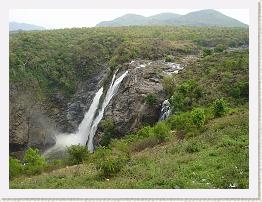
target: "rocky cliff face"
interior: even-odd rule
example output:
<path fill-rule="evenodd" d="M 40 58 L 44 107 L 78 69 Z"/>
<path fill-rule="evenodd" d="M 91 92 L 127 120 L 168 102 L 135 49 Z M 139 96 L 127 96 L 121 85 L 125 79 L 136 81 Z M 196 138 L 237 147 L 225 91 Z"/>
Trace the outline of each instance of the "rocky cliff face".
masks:
<path fill-rule="evenodd" d="M 91 76 L 86 81 L 78 83 L 78 88 L 71 100 L 67 98 L 61 93 L 55 93 L 43 102 L 34 101 L 34 95 L 30 92 L 24 90 L 18 86 L 11 84 L 9 89 L 10 97 L 9 95 L 10 106 L 9 110 L 10 122 L 9 132 L 10 152 L 20 157 L 24 150 L 29 147 L 36 147 L 43 150 L 55 144 L 55 135 L 61 133 L 71 133 L 76 131 L 78 127 L 90 105 L 95 94 L 101 85 L 107 73 L 106 67 L 105 69 L 98 73 Z"/>
<path fill-rule="evenodd" d="M 72 133 L 77 131 L 79 125 L 83 119 L 85 113 L 89 108 L 96 93 L 107 78 L 107 86 L 110 82 L 108 69 L 104 68 L 101 72 L 93 75 L 85 81 L 78 84 L 78 88 L 75 94 L 71 100 L 66 99 L 63 95 L 58 93 L 53 95 L 47 102 L 40 104 L 32 100 L 32 96 L 29 92 L 24 92 L 16 86 L 10 85 L 10 151 L 15 152 L 24 151 L 29 145 L 43 150 L 55 144 L 55 134 L 64 133 Z M 103 119 L 111 119 L 116 127 L 116 136 L 120 137 L 135 131 L 145 125 L 151 125 L 155 123 L 159 120 L 161 111 L 161 104 L 166 98 L 165 92 L 161 83 L 161 79 L 166 75 L 176 74 L 184 67 L 174 63 L 168 63 L 161 60 L 157 61 L 137 60 L 124 64 L 119 71 L 117 76 L 121 75 L 124 71 L 128 70 L 128 74 L 123 80 L 117 93 L 106 107 Z M 103 133 L 100 125 L 95 138 L 95 144 L 97 145 Z M 155 98 L 154 103 L 150 103 L 146 102 L 146 98 L 149 94 L 153 94 Z"/>
<path fill-rule="evenodd" d="M 112 120 L 116 128 L 117 134 L 115 135 L 119 137 L 124 135 L 135 131 L 140 128 L 144 125 L 151 125 L 155 123 L 159 120 L 161 111 L 161 106 L 162 102 L 166 99 L 166 95 L 164 91 L 163 87 L 161 83 L 161 79 L 166 75 L 175 74 L 183 68 L 178 64 L 173 63 L 169 63 L 162 61 L 153 61 L 137 60 L 123 65 L 121 70 L 124 71 L 128 70 L 129 72 L 122 82 L 122 83 L 117 93 L 106 108 L 103 120 L 109 119 Z M 146 103 L 146 97 L 152 93 L 156 98 L 153 104 Z M 99 127 L 96 137 L 96 145 L 99 141 L 103 134 L 101 127 Z"/>

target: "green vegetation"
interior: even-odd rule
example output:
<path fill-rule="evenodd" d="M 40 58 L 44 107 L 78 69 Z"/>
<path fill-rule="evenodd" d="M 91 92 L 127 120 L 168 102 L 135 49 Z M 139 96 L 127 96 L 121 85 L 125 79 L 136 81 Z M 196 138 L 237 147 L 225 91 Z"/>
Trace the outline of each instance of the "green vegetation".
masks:
<path fill-rule="evenodd" d="M 40 174 L 44 170 L 46 166 L 46 162 L 44 158 L 39 154 L 39 150 L 38 149 L 34 149 L 30 148 L 25 152 L 24 157 L 22 162 L 21 162 L 18 160 L 11 157 L 9 159 L 9 176 L 11 179 L 17 176 L 25 174 L 28 175 L 33 175 Z"/>
<path fill-rule="evenodd" d="M 226 114 L 228 110 L 227 103 L 224 99 L 218 99 L 214 101 L 213 106 L 214 116 L 216 117 L 220 117 Z"/>
<path fill-rule="evenodd" d="M 192 116 L 192 120 L 194 124 L 198 127 L 200 127 L 204 125 L 206 117 L 205 114 L 204 110 L 200 108 L 196 108 L 191 112 Z"/>
<path fill-rule="evenodd" d="M 108 64 L 112 70 L 121 64 L 137 58 L 144 59 L 161 59 L 165 58 L 170 61 L 172 55 L 176 55 L 179 59 L 180 55 L 197 53 L 202 47 L 214 47 L 221 44 L 225 46 L 233 47 L 248 44 L 248 29 L 239 28 L 180 27 L 165 26 L 156 26 L 152 27 L 131 27 L 109 28 L 97 28 L 65 29 L 36 32 L 22 32 L 10 34 L 10 55 L 9 59 L 10 63 L 10 82 L 25 90 L 32 92 L 34 96 L 40 101 L 46 100 L 56 93 L 63 93 L 67 99 L 75 92 L 77 83 L 88 78 L 98 72 Z"/>
<path fill-rule="evenodd" d="M 222 44 L 218 44 L 218 46 L 217 44 L 214 50 L 216 52 L 223 52 L 226 48 L 226 46 Z"/>
<path fill-rule="evenodd" d="M 108 146 L 111 141 L 114 137 L 115 132 L 116 133 L 115 129 L 116 131 L 114 124 L 112 120 L 108 119 L 104 120 L 102 120 L 101 123 L 102 130 L 103 134 L 101 139 L 100 141 L 100 145 L 103 146 Z"/>
<path fill-rule="evenodd" d="M 204 48 L 203 51 L 203 55 L 204 57 L 208 56 L 212 54 L 212 50 L 208 48 Z"/>
<path fill-rule="evenodd" d="M 113 176 L 119 172 L 120 172 L 121 169 L 129 159 L 129 157 L 127 153 L 119 151 L 114 151 L 114 154 L 113 151 L 111 149 L 103 147 L 100 147 L 95 153 L 94 159 L 96 167 L 97 170 L 100 176 L 104 177 L 108 177 Z"/>
<path fill-rule="evenodd" d="M 24 158 L 23 160 L 25 164 L 24 169 L 25 173 L 30 174 L 39 174 L 43 171 L 46 164 L 45 159 L 42 157 L 41 156 L 38 149 L 34 149 L 30 148 L 25 152 Z"/>
<path fill-rule="evenodd" d="M 192 132 L 185 132 L 185 136 L 181 141 L 179 132 L 173 133 L 169 140 L 163 144 L 148 145 L 142 150 L 131 150 L 134 145 L 138 145 L 141 141 L 149 138 L 135 138 L 132 134 L 121 140 L 114 141 L 109 148 L 98 148 L 96 152 L 92 155 L 93 160 L 77 166 L 55 170 L 53 172 L 29 178 L 20 177 L 12 180 L 10 186 L 12 188 L 233 188 L 248 188 L 248 111 L 244 107 L 235 109 L 233 114 L 219 118 L 211 119 L 204 125 L 205 130 L 194 128 L 194 137 L 191 136 Z M 176 115 L 170 117 L 173 121 Z M 169 120 L 161 123 L 168 124 Z M 128 156 L 128 151 L 131 151 L 130 156 Z M 190 128 L 185 128 L 190 131 Z M 190 121 L 191 117 L 187 120 Z"/>
<path fill-rule="evenodd" d="M 67 152 L 69 155 L 68 160 L 69 164 L 76 165 L 74 164 L 79 164 L 81 163 L 88 158 L 88 152 L 85 146 L 77 145 L 73 145 L 67 148 Z"/>
<path fill-rule="evenodd" d="M 174 62 L 175 60 L 173 56 L 172 55 L 168 55 L 166 56 L 165 57 L 165 62 Z"/>
<path fill-rule="evenodd" d="M 23 170 L 22 165 L 19 160 L 15 159 L 11 157 L 9 157 L 9 178 L 11 179 L 21 174 L 22 170 Z"/>
<path fill-rule="evenodd" d="M 138 27 L 71 29 L 38 32 L 18 33 L 10 35 L 10 80 L 12 84 L 19 85 L 27 90 L 31 89 L 39 98 L 47 98 L 54 93 L 62 91 L 67 98 L 75 92 L 77 83 L 86 80 L 102 68 L 110 66 L 111 71 L 123 63 L 137 58 L 154 60 L 158 59 L 170 61 L 170 56 L 183 59 L 186 55 L 195 54 L 198 59 L 188 64 L 184 69 L 174 76 L 163 77 L 162 83 L 172 107 L 174 114 L 164 121 L 159 122 L 152 126 L 143 126 L 137 131 L 122 138 L 118 138 L 116 129 L 112 120 L 105 120 L 100 124 L 103 135 L 99 146 L 93 154 L 88 154 L 85 147 L 77 145 L 68 148 L 68 159 L 63 159 L 59 161 L 46 162 L 44 158 L 40 156 L 39 151 L 31 148 L 26 152 L 23 160 L 19 161 L 10 157 L 10 188 L 162 188 L 248 188 L 249 169 L 248 164 L 248 88 L 248 50 L 227 51 L 227 47 L 237 47 L 248 44 L 248 30 L 239 28 L 179 27 L 166 26 L 160 27 Z M 151 106 L 155 105 L 157 97 L 153 94 L 148 94 L 145 98 L 146 103 Z"/>
<path fill-rule="evenodd" d="M 174 78 L 171 74 L 171 76 L 165 76 L 162 81 L 162 83 L 163 87 L 166 92 L 168 96 L 172 95 L 173 91 L 174 93 L 176 83 Z"/>
<path fill-rule="evenodd" d="M 156 103 L 157 98 L 155 94 L 153 93 L 149 93 L 146 97 L 145 99 L 147 104 L 151 106 L 154 106 Z"/>

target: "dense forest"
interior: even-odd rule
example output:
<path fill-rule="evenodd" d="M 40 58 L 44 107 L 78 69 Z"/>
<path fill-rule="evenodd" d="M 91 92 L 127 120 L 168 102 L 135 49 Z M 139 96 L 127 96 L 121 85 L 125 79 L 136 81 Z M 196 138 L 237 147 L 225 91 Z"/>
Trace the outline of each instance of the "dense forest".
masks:
<path fill-rule="evenodd" d="M 131 26 L 127 27 L 103 27 L 50 30 L 10 33 L 10 126 L 10 188 L 161 188 L 248 188 L 249 169 L 248 164 L 248 100 L 249 94 L 248 71 L 249 64 L 248 59 L 248 28 L 199 27 L 175 26 Z M 119 72 L 129 70 L 128 75 L 124 78 L 118 91 L 105 110 L 105 114 L 99 126 L 94 153 L 89 153 L 84 145 L 73 145 L 65 148 L 65 156 L 51 158 L 42 154 L 56 142 L 41 145 L 42 138 L 51 135 L 43 128 L 54 128 L 53 132 L 70 133 L 76 131 L 99 87 L 110 89 L 110 82 L 116 70 Z M 158 118 L 163 100 L 168 100 L 172 113 L 163 120 Z M 70 110 L 78 102 L 81 110 L 77 111 L 78 123 L 68 120 Z M 168 74 L 162 69 L 171 64 L 178 64 L 184 67 L 175 73 Z M 128 108 L 142 118 L 134 120 L 123 115 Z M 88 102 L 82 94 L 86 94 L 86 89 L 93 89 Z M 43 125 L 43 117 L 47 120 L 53 124 Z M 41 113 L 41 121 L 37 122 L 39 118 L 38 113 Z M 123 130 L 130 125 L 131 130 Z M 141 79 L 133 82 L 134 77 Z M 140 64 L 139 68 L 131 65 Z M 139 84 L 136 90 L 130 91 Z M 141 105 L 143 108 L 134 108 Z"/>

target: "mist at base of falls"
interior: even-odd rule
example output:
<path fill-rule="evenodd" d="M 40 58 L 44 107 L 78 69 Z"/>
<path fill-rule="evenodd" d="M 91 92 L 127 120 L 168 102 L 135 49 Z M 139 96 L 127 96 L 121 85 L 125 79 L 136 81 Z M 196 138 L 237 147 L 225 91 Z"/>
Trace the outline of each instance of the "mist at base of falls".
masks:
<path fill-rule="evenodd" d="M 94 150 L 93 141 L 98 125 L 102 119 L 106 107 L 110 101 L 116 93 L 122 81 L 128 73 L 128 71 L 124 72 L 119 78 L 115 79 L 117 71 L 113 76 L 111 83 L 103 101 L 100 110 L 99 107 L 100 99 L 103 94 L 103 87 L 100 88 L 96 94 L 90 106 L 78 128 L 78 130 L 76 133 L 68 134 L 60 134 L 56 135 L 56 144 L 42 154 L 48 158 L 54 155 L 60 156 L 65 151 L 66 147 L 73 145 L 77 145 L 79 144 L 83 146 L 87 146 L 88 149 L 91 153 Z M 98 115 L 96 115 L 98 111 Z"/>

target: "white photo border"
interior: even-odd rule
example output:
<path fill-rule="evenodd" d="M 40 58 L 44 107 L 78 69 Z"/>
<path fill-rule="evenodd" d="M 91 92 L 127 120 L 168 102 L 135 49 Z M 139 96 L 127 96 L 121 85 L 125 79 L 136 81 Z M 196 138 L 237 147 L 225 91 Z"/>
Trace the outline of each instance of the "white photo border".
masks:
<path fill-rule="evenodd" d="M 1 132 L 2 132 L 0 144 L 0 160 L 1 164 L 0 179 L 0 197 L 7 198 L 79 198 L 102 199 L 108 198 L 135 199 L 150 199 L 154 198 L 159 199 L 179 199 L 183 198 L 192 199 L 192 198 L 203 199 L 258 199 L 259 195 L 258 164 L 258 115 L 259 110 L 258 106 L 258 77 L 259 73 L 258 68 L 258 0 L 252 0 L 245 1 L 235 0 L 200 0 L 196 1 L 192 0 L 163 0 L 159 1 L 147 0 L 134 0 L 130 1 L 118 0 L 100 0 L 92 1 L 76 0 L 72 1 L 54 0 L 37 1 L 31 0 L 10 0 L 5 2 L 1 2 L 0 15 L 0 28 L 1 26 L 0 48 L 0 78 L 1 84 L 0 86 L 2 111 L 0 119 Z M 9 37 L 8 18 L 10 9 L 50 9 L 55 9 L 147 9 L 180 9 L 209 9 L 249 9 L 250 18 L 249 31 L 249 189 L 155 189 L 29 189 L 9 189 L 8 159 L 9 157 L 9 66 Z"/>

